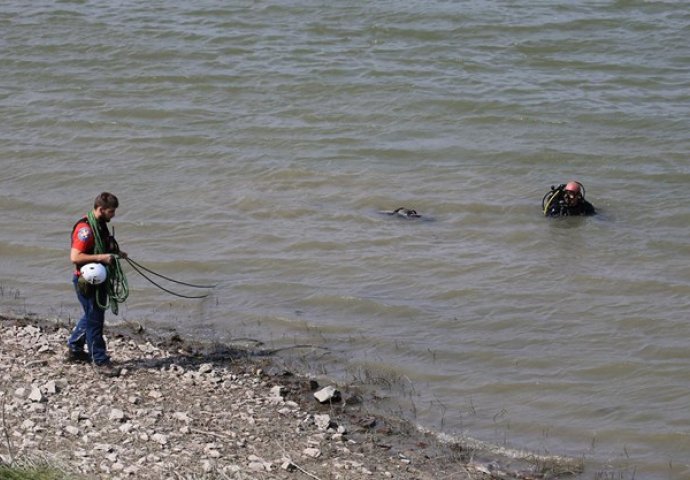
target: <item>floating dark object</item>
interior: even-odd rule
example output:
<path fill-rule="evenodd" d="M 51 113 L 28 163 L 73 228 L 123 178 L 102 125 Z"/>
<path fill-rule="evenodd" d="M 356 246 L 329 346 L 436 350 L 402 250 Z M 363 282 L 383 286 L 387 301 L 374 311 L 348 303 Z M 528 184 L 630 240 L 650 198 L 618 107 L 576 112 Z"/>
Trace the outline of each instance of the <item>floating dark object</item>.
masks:
<path fill-rule="evenodd" d="M 394 215 L 405 218 L 420 218 L 422 215 L 417 212 L 416 210 L 403 207 L 400 207 L 396 209 L 391 211 L 384 211 L 380 212 L 390 215 Z"/>

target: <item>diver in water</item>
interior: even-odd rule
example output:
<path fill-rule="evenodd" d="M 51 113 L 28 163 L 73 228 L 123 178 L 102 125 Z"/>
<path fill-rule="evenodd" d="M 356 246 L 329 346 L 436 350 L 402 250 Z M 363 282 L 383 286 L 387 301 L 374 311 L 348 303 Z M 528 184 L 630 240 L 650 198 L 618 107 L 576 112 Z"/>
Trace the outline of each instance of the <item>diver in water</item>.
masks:
<path fill-rule="evenodd" d="M 404 207 L 400 207 L 392 211 L 384 211 L 380 212 L 390 215 L 395 215 L 404 218 L 419 218 L 423 215 L 417 213 L 417 211 L 413 209 L 409 209 Z"/>
<path fill-rule="evenodd" d="M 597 213 L 593 205 L 585 199 L 585 190 L 583 185 L 577 181 L 571 181 L 566 184 L 562 184 L 557 187 L 552 186 L 550 191 L 543 197 L 542 204 L 543 212 L 545 216 L 553 217 L 560 216 L 590 216 Z"/>

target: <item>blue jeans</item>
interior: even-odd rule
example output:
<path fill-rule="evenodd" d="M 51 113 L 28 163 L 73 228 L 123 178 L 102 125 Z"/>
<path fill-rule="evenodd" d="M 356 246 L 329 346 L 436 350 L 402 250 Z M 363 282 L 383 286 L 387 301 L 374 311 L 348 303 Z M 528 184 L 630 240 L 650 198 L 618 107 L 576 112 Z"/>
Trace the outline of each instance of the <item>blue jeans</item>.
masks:
<path fill-rule="evenodd" d="M 98 306 L 95 295 L 91 298 L 84 296 L 77 287 L 78 275 L 73 275 L 73 283 L 77 297 L 84 311 L 83 315 L 73 330 L 71 335 L 68 340 L 68 347 L 75 352 L 79 352 L 84 351 L 85 344 L 87 346 L 93 363 L 98 365 L 106 363 L 110 360 L 107 354 L 105 341 L 103 336 L 105 311 Z"/>

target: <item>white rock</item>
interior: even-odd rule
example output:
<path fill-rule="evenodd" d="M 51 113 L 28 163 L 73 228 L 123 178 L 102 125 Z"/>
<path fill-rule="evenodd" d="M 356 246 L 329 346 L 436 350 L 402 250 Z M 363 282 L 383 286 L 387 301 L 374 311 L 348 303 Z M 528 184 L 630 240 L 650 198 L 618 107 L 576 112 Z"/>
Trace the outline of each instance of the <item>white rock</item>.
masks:
<path fill-rule="evenodd" d="M 25 326 L 23 330 L 25 335 L 33 336 L 37 336 L 41 332 L 40 328 L 33 326 Z"/>
<path fill-rule="evenodd" d="M 198 370 L 199 373 L 203 374 L 210 373 L 213 369 L 213 368 L 212 364 L 208 363 L 200 365 L 200 366 Z"/>
<path fill-rule="evenodd" d="M 122 471 L 128 475 L 134 475 L 138 472 L 140 468 L 139 467 L 135 465 L 132 465 L 127 467 Z M 113 469 L 115 469 L 115 465 L 113 465 Z"/>
<path fill-rule="evenodd" d="M 150 392 L 149 390 L 148 396 L 155 399 L 159 399 L 162 398 L 163 394 L 160 391 L 156 390 L 151 390 Z"/>
<path fill-rule="evenodd" d="M 30 413 L 43 412 L 46 410 L 46 403 L 32 403 L 27 407 L 27 411 Z"/>
<path fill-rule="evenodd" d="M 33 387 L 29 396 L 29 399 L 33 401 L 34 402 L 41 402 L 44 398 L 39 388 L 35 387 Z"/>
<path fill-rule="evenodd" d="M 172 416 L 173 416 L 174 419 L 185 422 L 189 422 L 192 420 L 188 415 L 186 412 L 174 412 Z"/>
<path fill-rule="evenodd" d="M 128 433 L 132 430 L 133 426 L 132 424 L 128 422 L 121 425 L 118 429 L 120 432 L 124 433 Z"/>
<path fill-rule="evenodd" d="M 75 410 L 70 413 L 70 418 L 74 423 L 78 422 L 81 420 L 86 418 L 81 410 Z"/>
<path fill-rule="evenodd" d="M 70 426 L 65 427 L 65 432 L 71 435 L 75 436 L 79 434 L 79 430 L 77 427 L 69 425 Z"/>
<path fill-rule="evenodd" d="M 340 393 L 334 386 L 328 386 L 314 393 L 314 397 L 321 403 L 327 403 L 331 401 L 340 401 Z"/>
<path fill-rule="evenodd" d="M 317 458 L 321 455 L 321 451 L 319 449 L 315 448 L 305 448 L 302 453 L 306 456 L 313 458 Z"/>
<path fill-rule="evenodd" d="M 168 443 L 168 437 L 165 435 L 158 433 L 156 433 L 151 437 L 153 441 L 154 441 L 162 445 L 164 445 Z"/>
<path fill-rule="evenodd" d="M 115 408 L 113 408 L 110 413 L 109 418 L 111 421 L 120 422 L 124 421 L 125 417 L 125 415 L 123 411 L 119 409 Z"/>
<path fill-rule="evenodd" d="M 321 430 L 325 430 L 328 429 L 331 420 L 329 415 L 327 414 L 315 414 L 314 417 L 314 422 L 317 427 Z"/>
<path fill-rule="evenodd" d="M 281 398 L 285 396 L 287 392 L 286 388 L 282 386 L 275 386 L 270 389 L 271 394 L 271 397 L 281 397 Z"/>
<path fill-rule="evenodd" d="M 223 469 L 223 473 L 231 475 L 235 475 L 239 473 L 242 470 L 240 466 L 233 464 L 222 467 L 224 468 Z"/>
<path fill-rule="evenodd" d="M 47 394 L 51 394 L 52 395 L 56 393 L 57 393 L 57 388 L 56 384 L 54 380 L 51 380 L 44 385 L 44 390 L 45 390 Z"/>

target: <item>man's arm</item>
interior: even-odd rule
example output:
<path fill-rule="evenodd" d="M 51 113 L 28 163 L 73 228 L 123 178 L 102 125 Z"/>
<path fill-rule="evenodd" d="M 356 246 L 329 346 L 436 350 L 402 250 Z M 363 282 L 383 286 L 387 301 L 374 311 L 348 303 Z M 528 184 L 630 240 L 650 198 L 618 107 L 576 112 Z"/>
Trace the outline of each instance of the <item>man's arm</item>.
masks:
<path fill-rule="evenodd" d="M 112 254 L 87 254 L 83 252 L 76 248 L 71 248 L 70 255 L 70 261 L 77 265 L 81 265 L 93 262 L 106 264 L 110 264 L 112 258 Z"/>

